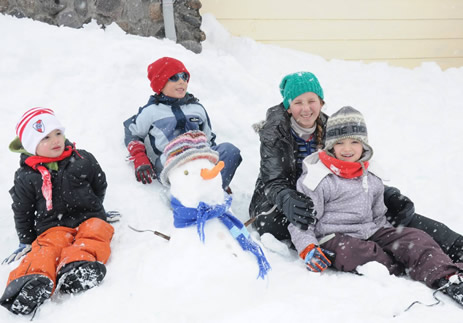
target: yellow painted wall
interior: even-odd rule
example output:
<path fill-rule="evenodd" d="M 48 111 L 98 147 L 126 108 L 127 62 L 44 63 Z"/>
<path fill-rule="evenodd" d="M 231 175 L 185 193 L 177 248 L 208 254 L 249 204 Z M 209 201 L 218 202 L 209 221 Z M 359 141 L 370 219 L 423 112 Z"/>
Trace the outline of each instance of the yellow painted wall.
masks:
<path fill-rule="evenodd" d="M 267 43 L 309 52 L 330 59 L 360 60 L 365 62 L 384 61 L 396 66 L 415 67 L 426 61 L 436 61 L 443 69 L 463 66 L 463 0 L 287 0 L 201 0 L 202 6 L 201 13 L 211 13 L 229 30 L 232 35 L 249 37 L 263 43 Z"/>

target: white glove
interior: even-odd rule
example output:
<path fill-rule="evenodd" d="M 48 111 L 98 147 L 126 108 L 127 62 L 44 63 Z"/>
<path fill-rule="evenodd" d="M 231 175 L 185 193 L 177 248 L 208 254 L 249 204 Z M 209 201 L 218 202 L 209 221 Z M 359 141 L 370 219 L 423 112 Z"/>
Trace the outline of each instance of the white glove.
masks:
<path fill-rule="evenodd" d="M 121 215 L 119 211 L 107 211 L 106 214 L 106 220 L 108 223 L 112 223 L 120 221 L 122 215 Z"/>
<path fill-rule="evenodd" d="M 18 249 L 14 251 L 11 255 L 3 260 L 2 265 L 9 264 L 20 259 L 29 252 L 31 251 L 31 244 L 26 244 L 20 243 Z"/>

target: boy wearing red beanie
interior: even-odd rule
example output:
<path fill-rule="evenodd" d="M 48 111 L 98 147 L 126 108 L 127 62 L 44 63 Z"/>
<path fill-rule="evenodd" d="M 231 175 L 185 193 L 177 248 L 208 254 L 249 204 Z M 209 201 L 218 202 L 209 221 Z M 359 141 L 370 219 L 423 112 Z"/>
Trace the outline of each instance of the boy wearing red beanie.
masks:
<path fill-rule="evenodd" d="M 65 139 L 63 127 L 51 109 L 33 108 L 24 113 L 16 127 L 17 136 L 10 145 L 10 150 L 21 154 L 20 159 L 20 168 L 15 172 L 14 185 L 10 191 L 13 201 L 12 205 L 16 229 L 20 244 L 18 249 L 5 259 L 2 264 L 9 264 L 25 256 L 17 268 L 10 272 L 5 291 L 0 300 L 0 304 L 15 314 L 27 315 L 33 312 L 56 290 L 66 293 L 76 293 L 97 286 L 107 274 L 105 265 L 111 253 L 110 244 L 114 230 L 102 204 L 107 186 L 105 174 L 93 154 L 77 148 Z"/>
<path fill-rule="evenodd" d="M 158 178 L 164 166 L 166 157 L 163 153 L 166 146 L 171 140 L 184 133 L 191 130 L 199 130 L 205 133 L 210 147 L 219 153 L 219 160 L 224 161 L 225 166 L 222 172 L 223 188 L 229 191 L 229 185 L 237 168 L 242 160 L 239 149 L 230 143 L 223 143 L 216 145 L 215 140 L 215 135 L 212 131 L 210 121 L 206 110 L 193 95 L 187 92 L 190 74 L 182 62 L 176 59 L 168 57 L 164 57 L 157 60 L 148 66 L 148 78 L 152 89 L 155 93 L 149 99 L 147 104 L 139 109 L 138 113 L 124 122 L 125 134 L 125 142 L 134 165 L 136 179 L 144 184 L 151 183 L 153 178 Z"/>

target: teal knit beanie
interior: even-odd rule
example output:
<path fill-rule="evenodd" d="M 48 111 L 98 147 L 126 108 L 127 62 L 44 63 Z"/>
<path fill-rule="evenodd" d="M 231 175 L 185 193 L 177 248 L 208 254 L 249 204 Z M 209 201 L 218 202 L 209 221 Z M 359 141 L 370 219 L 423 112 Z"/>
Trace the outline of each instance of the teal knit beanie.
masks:
<path fill-rule="evenodd" d="M 296 73 L 290 74 L 284 77 L 280 84 L 280 91 L 283 98 L 283 103 L 285 108 L 288 109 L 292 100 L 293 100 L 300 95 L 307 92 L 312 92 L 316 94 L 323 100 L 324 98 L 323 89 L 322 89 L 316 76 L 309 72 L 298 72 Z"/>

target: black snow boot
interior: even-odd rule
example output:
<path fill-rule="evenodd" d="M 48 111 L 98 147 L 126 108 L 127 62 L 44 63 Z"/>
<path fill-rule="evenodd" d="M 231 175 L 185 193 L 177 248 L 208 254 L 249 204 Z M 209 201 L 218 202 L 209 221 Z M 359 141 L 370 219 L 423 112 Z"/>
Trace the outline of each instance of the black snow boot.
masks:
<path fill-rule="evenodd" d="M 21 277 L 11 282 L 7 287 L 0 301 L 1 305 L 5 307 L 14 314 L 18 314 L 27 315 L 31 313 L 47 299 L 51 296 L 54 284 L 52 280 L 45 276 L 37 274 L 38 275 L 29 275 Z"/>
<path fill-rule="evenodd" d="M 442 287 L 437 288 L 451 297 L 459 304 L 463 306 L 463 274 L 461 273 L 456 273 L 448 278 L 444 278 L 440 280 L 438 284 Z"/>
<path fill-rule="evenodd" d="M 73 262 L 66 265 L 58 272 L 58 285 L 61 292 L 68 293 L 76 293 L 87 290 L 96 286 L 99 285 L 105 276 L 106 272 L 106 266 L 100 262 L 77 261 L 79 262 Z"/>

